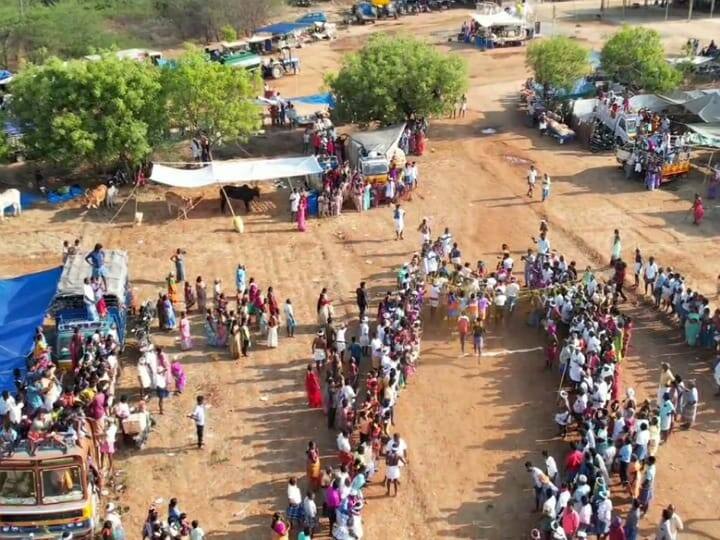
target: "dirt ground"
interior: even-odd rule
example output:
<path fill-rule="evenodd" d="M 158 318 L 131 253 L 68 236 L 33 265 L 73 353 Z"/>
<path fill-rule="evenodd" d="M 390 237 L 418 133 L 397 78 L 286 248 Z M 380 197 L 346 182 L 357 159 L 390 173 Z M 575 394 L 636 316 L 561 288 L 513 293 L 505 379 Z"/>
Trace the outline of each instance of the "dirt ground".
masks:
<path fill-rule="evenodd" d="M 328 459 L 334 452 L 334 434 L 325 429 L 323 413 L 306 408 L 302 381 L 315 321 L 314 305 L 321 287 L 328 287 L 341 319 L 355 321 L 354 288 L 365 279 L 376 299 L 393 280 L 393 270 L 419 247 L 420 233 L 410 232 L 405 242 L 392 241 L 392 214 L 388 208 L 310 223 L 308 232 L 299 234 L 287 216 L 287 191 L 266 185 L 247 222 L 244 236 L 231 231 L 230 217 L 220 217 L 218 195 L 211 189 L 187 221 L 169 219 L 158 187 L 141 194 L 145 224 L 131 227 L 132 202 L 111 226 L 108 211 L 81 212 L 76 206 L 33 209 L 3 223 L 0 247 L 0 275 L 8 276 L 48 267 L 59 260 L 61 241 L 80 236 L 86 248 L 97 242 L 130 252 L 132 280 L 141 299 L 153 297 L 163 284 L 174 248 L 187 248 L 189 276 L 220 277 L 231 290 L 235 264 L 243 262 L 262 287 L 273 286 L 280 299 L 292 298 L 300 324 L 298 336 L 272 351 L 258 343 L 249 359 L 234 363 L 223 353 L 205 349 L 200 318 L 193 314 L 195 350 L 180 354 L 173 335 L 154 334 L 158 342 L 179 353 L 189 375 L 189 387 L 181 397 L 170 399 L 146 450 L 121 452 L 119 481 L 128 537 L 137 539 L 148 504 L 158 498 L 179 497 L 180 505 L 215 540 L 268 538 L 270 514 L 285 507 L 285 483 L 292 474 L 304 478 L 304 449 L 309 439 L 317 440 Z M 278 82 L 284 97 L 317 92 L 321 75 L 337 66 L 342 54 L 359 47 L 370 31 L 405 31 L 422 36 L 467 59 L 471 68 L 470 113 L 462 120 L 436 119 L 431 125 L 429 152 L 419 160 L 420 187 L 406 207 L 409 231 L 427 215 L 436 232 L 448 225 L 468 258 L 494 263 L 503 242 L 509 243 L 518 262 L 542 218 L 550 221 L 552 245 L 582 266 L 607 264 L 613 228 L 620 228 L 627 259 L 635 247 L 690 276 L 693 287 L 715 292 L 719 262 L 720 212 L 711 204 L 703 226 L 694 227 L 687 216 L 693 194 L 704 191 L 701 173 L 652 194 L 623 178 L 610 155 L 593 155 L 576 144 L 560 146 L 525 127 L 516 106 L 517 91 L 526 75 L 522 48 L 484 52 L 446 42 L 468 13 L 455 11 L 353 29 L 331 44 L 315 44 L 301 51 L 303 73 Z M 539 338 L 518 315 L 503 328 L 490 328 L 486 358 L 458 357 L 458 346 L 444 323 L 427 324 L 420 370 L 400 399 L 397 428 L 409 444 L 410 463 L 398 498 L 386 498 L 378 485 L 367 489 L 366 536 L 369 540 L 412 538 L 524 539 L 539 518 L 531 513 L 532 495 L 523 464 L 526 459 L 540 460 L 545 447 L 561 460 L 566 448 L 555 436 L 553 420 L 557 375 L 544 371 Z M 672 501 L 686 522 L 686 539 L 720 539 L 720 448 L 718 406 L 711 375 L 711 356 L 683 346 L 679 330 L 640 301 L 631 301 L 626 309 L 637 321 L 625 382 L 643 396 L 655 394 L 660 361 L 670 361 L 675 371 L 698 380 L 701 402 L 697 425 L 691 432 L 678 432 L 660 452 L 655 502 L 642 531 L 653 539 L 661 508 Z M 559 13 L 554 31 L 577 34 L 594 47 L 614 28 L 611 24 L 562 19 Z M 525 198 L 524 173 L 530 161 L 554 179 L 551 198 L 545 203 Z M 200 392 L 210 401 L 207 450 L 195 451 L 193 422 L 185 417 Z M 251 147 L 301 147 L 299 134 L 272 133 Z M 664 24 L 663 35 L 672 43 L 681 43 L 687 22 Z M 124 393 L 138 397 L 132 353 L 123 380 Z M 616 493 L 615 502 L 625 511 L 627 499 Z M 549 18 L 549 6 L 541 6 L 541 17 Z M 489 126 L 498 133 L 481 134 Z"/>

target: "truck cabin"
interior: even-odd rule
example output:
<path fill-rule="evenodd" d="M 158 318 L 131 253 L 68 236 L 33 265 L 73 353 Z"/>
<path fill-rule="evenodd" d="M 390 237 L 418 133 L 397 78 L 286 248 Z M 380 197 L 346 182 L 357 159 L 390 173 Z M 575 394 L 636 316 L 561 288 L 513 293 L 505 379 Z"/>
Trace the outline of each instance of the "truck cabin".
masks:
<path fill-rule="evenodd" d="M 39 539 L 59 538 L 63 532 L 70 531 L 76 539 L 93 539 L 98 501 L 94 480 L 87 458 L 92 455 L 97 459 L 93 438 L 81 438 L 78 445 L 73 446 L 64 451 L 55 447 L 42 445 L 31 454 L 26 442 L 19 443 L 11 456 L 0 459 L 0 540 L 25 540 L 32 537 Z"/>
<path fill-rule="evenodd" d="M 58 286 L 58 290 L 50 311 L 54 316 L 56 328 L 56 337 L 54 351 L 55 359 L 63 369 L 70 366 L 70 354 L 69 345 L 75 328 L 79 328 L 85 339 L 97 332 L 105 334 L 114 327 L 121 348 L 124 346 L 128 307 L 131 302 L 131 298 L 128 277 L 128 257 L 126 251 L 106 251 L 105 261 L 107 288 L 103 296 L 107 309 L 107 317 L 92 320 L 85 306 L 83 296 L 84 278 L 90 278 L 92 273 L 90 265 L 85 261 L 86 253 L 73 255 L 66 262 Z"/>

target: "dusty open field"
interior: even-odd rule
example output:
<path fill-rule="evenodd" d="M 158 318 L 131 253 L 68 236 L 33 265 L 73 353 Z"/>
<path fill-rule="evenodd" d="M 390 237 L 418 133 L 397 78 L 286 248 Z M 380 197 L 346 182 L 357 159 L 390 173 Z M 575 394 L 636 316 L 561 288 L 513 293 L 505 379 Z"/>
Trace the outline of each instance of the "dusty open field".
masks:
<path fill-rule="evenodd" d="M 243 262 L 264 289 L 271 284 L 281 299 L 292 297 L 301 326 L 299 335 L 271 352 L 258 345 L 249 359 L 236 363 L 216 351 L 203 350 L 200 321 L 195 317 L 196 349 L 181 356 L 189 376 L 188 392 L 169 401 L 146 450 L 125 453 L 120 461 L 126 490 L 120 501 L 131 509 L 125 519 L 129 538 L 137 538 L 148 503 L 157 498 L 179 497 L 181 506 L 216 540 L 268 538 L 269 514 L 285 507 L 285 483 L 289 475 L 304 475 L 304 448 L 309 438 L 318 441 L 325 455 L 334 453 L 334 434 L 325 430 L 323 413 L 305 408 L 302 370 L 309 359 L 317 293 L 327 286 L 342 317 L 356 317 L 353 292 L 359 280 L 366 280 L 376 295 L 392 280 L 392 271 L 418 247 L 420 233 L 409 233 L 405 242 L 393 242 L 391 212 L 384 209 L 311 223 L 308 232 L 299 234 L 288 220 L 286 192 L 266 186 L 242 236 L 231 231 L 229 217 L 220 217 L 218 195 L 211 190 L 187 222 L 168 219 L 159 189 L 146 192 L 140 205 L 147 223 L 139 228 L 131 227 L 129 206 L 115 225 L 106 224 L 109 214 L 97 210 L 83 215 L 76 207 L 31 210 L 1 225 L 0 274 L 6 276 L 43 268 L 59 260 L 61 240 L 81 236 L 86 248 L 97 242 L 130 252 L 133 281 L 143 299 L 155 295 L 170 267 L 169 255 L 179 246 L 188 250 L 188 275 L 222 279 L 230 288 L 236 263 Z M 436 231 L 448 225 L 468 257 L 492 262 L 505 241 L 518 256 L 527 248 L 541 218 L 550 220 L 552 245 L 580 264 L 604 265 L 609 254 L 612 229 L 621 228 L 625 257 L 637 246 L 692 276 L 693 285 L 714 292 L 720 267 L 720 212 L 710 206 L 704 225 L 695 228 L 687 217 L 693 193 L 702 190 L 702 176 L 695 176 L 666 190 L 650 193 L 622 178 L 609 155 L 593 155 L 576 145 L 559 146 L 524 127 L 514 101 L 525 74 L 523 49 L 497 50 L 487 53 L 447 44 L 447 36 L 458 27 L 466 14 L 455 11 L 376 25 L 372 31 L 406 31 L 427 37 L 449 52 L 463 56 L 471 65 L 470 115 L 462 120 L 435 120 L 431 127 L 429 152 L 420 160 L 420 187 L 406 211 L 409 230 L 428 215 Z M 434 538 L 524 539 L 537 518 L 530 513 L 532 496 L 522 463 L 547 447 L 560 459 L 565 449 L 555 437 L 552 416 L 557 376 L 543 371 L 538 338 L 518 317 L 503 328 L 491 328 L 487 359 L 459 358 L 457 345 L 443 325 L 428 326 L 420 370 L 399 402 L 399 430 L 409 444 L 411 463 L 399 497 L 386 499 L 378 486 L 369 488 L 365 525 L 367 539 Z M 642 532 L 654 533 L 661 507 L 673 501 L 686 522 L 685 538 L 720 539 L 720 450 L 718 400 L 714 397 L 709 358 L 682 345 L 679 331 L 640 304 L 627 306 L 637 320 L 626 383 L 644 395 L 654 393 L 660 361 L 670 361 L 678 372 L 698 378 L 701 402 L 698 424 L 693 431 L 679 433 L 661 450 L 654 506 Z M 285 97 L 317 91 L 322 74 L 336 67 L 342 54 L 358 47 L 371 29 L 358 27 L 331 44 L 313 45 L 301 52 L 303 74 L 280 81 L 279 87 Z M 195 393 L 204 393 L 210 400 L 208 449 L 200 453 L 192 447 L 194 433 L 189 414 Z M 524 173 L 529 160 L 554 178 L 553 194 L 546 204 L 524 198 Z M 557 23 L 556 30 L 573 33 L 594 46 L 614 28 L 610 24 L 570 21 Z M 686 22 L 662 26 L 670 42 L 683 42 Z M 136 393 L 134 366 L 126 370 L 124 384 L 130 394 Z M 159 343 L 174 348 L 173 336 L 158 336 Z M 497 135 L 482 136 L 483 127 L 496 127 Z M 701 23 L 702 34 L 715 23 Z"/>

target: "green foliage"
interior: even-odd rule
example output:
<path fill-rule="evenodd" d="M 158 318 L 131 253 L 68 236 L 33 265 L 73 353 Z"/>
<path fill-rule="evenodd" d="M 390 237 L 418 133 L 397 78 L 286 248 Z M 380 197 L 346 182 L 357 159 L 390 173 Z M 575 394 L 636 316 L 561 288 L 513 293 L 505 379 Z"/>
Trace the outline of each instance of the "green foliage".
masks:
<path fill-rule="evenodd" d="M 154 0 L 157 12 L 173 24 L 183 39 L 199 38 L 208 41 L 216 41 L 223 39 L 224 29 L 229 26 L 239 34 L 250 33 L 268 19 L 279 7 L 281 0 Z"/>
<path fill-rule="evenodd" d="M 11 158 L 13 151 L 12 145 L 9 140 L 7 135 L 4 130 L 0 130 L 0 162 L 7 162 Z"/>
<path fill-rule="evenodd" d="M 255 103 L 256 96 L 260 93 L 262 86 L 259 74 L 242 69 L 229 68 L 216 62 L 209 62 L 202 53 L 196 50 L 191 50 L 179 60 L 174 68 L 165 70 L 163 76 L 167 108 L 171 126 L 195 132 L 203 131 L 214 144 L 220 141 L 227 143 L 246 140 L 249 135 L 260 127 L 260 109 Z"/>
<path fill-rule="evenodd" d="M 635 90 L 643 90 L 649 92 L 666 92 L 677 88 L 683 78 L 682 73 L 667 63 L 658 31 L 649 28 L 625 26 L 606 42 L 601 52 L 602 70 L 613 79 Z"/>
<path fill-rule="evenodd" d="M 116 41 L 116 36 L 104 29 L 102 13 L 96 9 L 85 5 L 75 0 L 66 0 L 48 8 L 41 4 L 27 5 L 22 17 L 17 9 L 17 4 L 0 9 L 0 63 L 7 65 L 26 59 L 36 63 L 41 62 L 50 56 L 72 57 L 82 57 L 96 50 L 110 48 Z"/>
<path fill-rule="evenodd" d="M 13 99 L 10 104 L 10 113 L 24 128 L 23 143 L 30 157 L 69 166 L 75 166 L 86 163 L 101 166 L 122 162 L 130 164 L 139 162 L 150 154 L 154 143 L 162 137 L 166 127 L 162 104 L 161 71 L 149 64 L 117 59 L 111 55 L 95 62 L 79 61 L 62 62 L 55 58 L 41 66 L 31 66 L 21 72 L 13 82 Z"/>
<path fill-rule="evenodd" d="M 537 41 L 528 46 L 526 53 L 526 65 L 534 71 L 535 80 L 547 89 L 561 89 L 567 92 L 571 90 L 578 79 L 589 74 L 592 70 L 590 62 L 589 51 L 574 41 L 564 36 L 555 36 L 550 38 Z"/>
<path fill-rule="evenodd" d="M 410 115 L 426 116 L 447 113 L 458 102 L 468 86 L 467 64 L 459 56 L 443 54 L 432 46 L 412 37 L 393 37 L 378 33 L 357 53 L 345 55 L 340 72 L 326 76 L 326 83 L 335 95 L 337 100 L 336 114 L 340 120 L 364 124 L 375 122 L 386 124 L 403 121 Z"/>
<path fill-rule="evenodd" d="M 222 40 L 227 41 L 233 41 L 237 40 L 237 31 L 233 27 L 229 25 L 224 25 L 220 30 Z"/>

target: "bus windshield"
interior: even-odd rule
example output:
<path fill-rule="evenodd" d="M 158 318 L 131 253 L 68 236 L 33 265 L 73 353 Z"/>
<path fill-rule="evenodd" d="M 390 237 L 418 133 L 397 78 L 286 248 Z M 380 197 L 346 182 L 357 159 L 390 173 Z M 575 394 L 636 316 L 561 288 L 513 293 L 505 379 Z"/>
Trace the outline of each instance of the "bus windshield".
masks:
<path fill-rule="evenodd" d="M 36 486 L 34 470 L 0 470 L 0 504 L 9 505 L 33 505 L 37 504 Z"/>
<path fill-rule="evenodd" d="M 75 466 L 65 467 L 42 471 L 43 504 L 49 504 L 73 501 L 79 501 L 83 499 L 83 489 L 79 467 Z"/>

